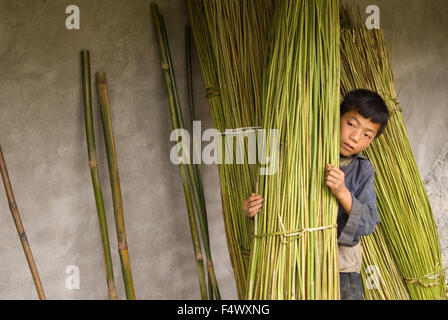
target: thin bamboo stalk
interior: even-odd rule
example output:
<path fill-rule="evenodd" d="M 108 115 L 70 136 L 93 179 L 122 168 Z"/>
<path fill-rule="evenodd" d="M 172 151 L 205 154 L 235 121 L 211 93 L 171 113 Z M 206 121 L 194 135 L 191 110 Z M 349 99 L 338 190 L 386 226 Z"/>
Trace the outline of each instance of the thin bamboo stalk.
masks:
<path fill-rule="evenodd" d="M 156 35 L 159 47 L 162 68 L 167 92 L 171 121 L 174 129 L 184 129 L 184 125 L 182 113 L 178 95 L 173 66 L 172 64 L 168 41 L 164 24 L 163 18 L 159 13 L 157 5 L 152 2 L 151 7 Z M 188 175 L 189 185 L 192 191 L 193 198 L 196 209 L 204 247 L 206 258 L 206 262 L 208 274 L 208 278 L 211 283 L 209 293 L 209 299 L 213 299 L 213 294 L 217 299 L 221 299 L 211 254 L 207 221 L 207 215 L 205 206 L 205 202 L 201 200 L 204 197 L 200 195 L 199 187 L 196 182 L 195 174 L 189 153 L 183 155 L 186 161 L 185 169 Z M 180 168 L 184 166 L 182 164 Z"/>
<path fill-rule="evenodd" d="M 188 24 L 185 27 L 185 47 L 186 65 L 187 85 L 188 101 L 190 117 L 190 123 L 192 124 L 196 119 L 194 99 L 193 79 L 192 64 L 192 52 L 191 39 L 192 37 L 191 32 L 191 28 Z"/>
<path fill-rule="evenodd" d="M 113 267 L 109 241 L 108 229 L 100 180 L 96 152 L 92 107 L 91 85 L 90 62 L 89 51 L 83 49 L 81 52 L 82 76 L 84 104 L 85 123 L 87 144 L 89 159 L 89 165 L 96 204 L 99 222 L 100 236 L 102 241 L 103 257 L 105 266 L 106 278 L 109 299 L 116 300 L 117 296 L 113 272 Z"/>
<path fill-rule="evenodd" d="M 40 300 L 46 300 L 46 298 L 39 275 L 26 234 L 24 228 L 15 199 L 10 179 L 8 173 L 3 153 L 1 146 L 0 147 L 0 170 L 2 177 L 11 213 L 25 254 L 27 261 L 29 267 L 31 272 L 34 284 L 37 291 L 38 296 Z"/>
<path fill-rule="evenodd" d="M 110 180 L 112 192 L 115 221 L 118 243 L 118 248 L 122 270 L 124 284 L 125 288 L 126 296 L 128 300 L 135 300 L 135 294 L 130 263 L 123 210 L 121 191 L 115 145 L 113 133 L 109 99 L 108 94 L 106 75 L 104 72 L 96 72 L 96 82 L 99 104 L 101 112 L 104 136 L 108 163 Z"/>

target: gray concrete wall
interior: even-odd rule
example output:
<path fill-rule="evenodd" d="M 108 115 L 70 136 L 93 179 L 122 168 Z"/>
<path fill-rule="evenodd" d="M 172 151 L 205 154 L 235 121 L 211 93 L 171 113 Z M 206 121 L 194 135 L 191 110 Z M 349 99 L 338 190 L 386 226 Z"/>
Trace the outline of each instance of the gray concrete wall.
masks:
<path fill-rule="evenodd" d="M 137 299 L 198 299 L 199 295 L 193 252 L 178 168 L 171 164 L 169 135 L 171 130 L 166 97 L 148 1 L 138 0 L 45 0 L 0 0 L 0 138 L 19 208 L 47 296 L 51 299 L 106 299 L 107 295 L 95 203 L 92 190 L 86 149 L 79 52 L 83 48 L 90 49 L 92 73 L 103 69 L 107 73 L 121 182 L 128 241 Z M 423 178 L 438 170 L 446 172 L 446 159 L 439 154 L 448 137 L 447 55 L 446 30 L 448 26 L 446 15 L 447 2 L 443 0 L 406 0 L 385 1 L 375 0 L 381 9 L 381 23 L 390 39 L 395 33 L 394 68 L 409 135 Z M 0 250 L 2 257 L 0 264 L 0 299 L 35 299 L 36 295 L 31 278 L 9 210 L 5 195 L 0 197 Z M 216 166 L 203 166 L 203 172 L 214 261 L 223 299 L 237 298 L 225 239 Z M 181 98 L 185 103 L 184 60 L 184 24 L 188 22 L 185 0 L 159 0 L 159 7 L 166 21 Z M 99 164 L 106 207 L 117 288 L 120 298 L 124 297 L 118 254 L 104 146 L 98 109 L 94 108 Z M 194 64 L 197 105 L 203 129 L 212 127 L 208 106 L 204 98 L 202 78 L 196 59 Z M 67 30 L 65 8 L 73 3 L 81 9 L 81 30 Z M 448 231 L 443 222 L 447 216 L 446 207 L 439 206 L 446 200 L 446 193 L 438 193 L 432 199 L 445 240 Z M 80 269 L 80 290 L 66 289 L 66 268 L 74 264 Z M 355 1 L 365 7 L 368 1 Z"/>
<path fill-rule="evenodd" d="M 427 189 L 430 202 L 432 206 L 432 209 L 435 215 L 436 222 L 440 231 L 440 239 L 443 256 L 443 265 L 448 267 L 448 204 L 447 200 L 448 190 L 448 143 L 446 143 L 431 169 L 431 171 L 424 180 L 425 185 Z"/>

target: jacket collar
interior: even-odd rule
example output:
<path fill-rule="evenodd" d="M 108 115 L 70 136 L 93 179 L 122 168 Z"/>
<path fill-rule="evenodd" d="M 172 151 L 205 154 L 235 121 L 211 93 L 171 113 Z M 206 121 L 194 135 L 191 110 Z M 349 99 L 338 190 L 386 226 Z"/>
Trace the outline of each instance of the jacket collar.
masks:
<path fill-rule="evenodd" d="M 366 160 L 368 158 L 364 156 L 360 153 L 357 154 L 353 155 L 349 157 L 345 157 L 341 155 L 339 156 L 342 158 L 349 158 L 355 160 L 358 158 Z"/>

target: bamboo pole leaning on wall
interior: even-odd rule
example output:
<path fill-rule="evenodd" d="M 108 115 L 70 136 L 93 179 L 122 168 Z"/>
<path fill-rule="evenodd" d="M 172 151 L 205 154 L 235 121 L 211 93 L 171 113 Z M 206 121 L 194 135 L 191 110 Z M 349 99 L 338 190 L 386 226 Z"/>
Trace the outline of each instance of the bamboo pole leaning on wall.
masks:
<path fill-rule="evenodd" d="M 82 76 L 84 105 L 85 122 L 87 145 L 92 183 L 94 192 L 99 222 L 100 235 L 102 242 L 103 256 L 104 260 L 109 299 L 116 300 L 117 296 L 115 285 L 112 260 L 110 248 L 108 230 L 102 191 L 99 174 L 96 152 L 93 117 L 92 110 L 91 79 L 90 66 L 90 58 L 89 51 L 83 49 L 81 52 Z"/>
<path fill-rule="evenodd" d="M 182 149 L 186 151 L 183 155 L 183 159 L 179 164 L 184 185 L 184 190 L 186 193 L 187 207 L 188 205 L 188 197 L 187 195 L 190 191 L 186 191 L 186 186 L 184 180 L 188 177 L 189 190 L 191 189 L 191 193 L 196 210 L 200 228 L 206 259 L 206 264 L 208 273 L 209 287 L 208 298 L 212 300 L 215 296 L 217 300 L 221 298 L 212 259 L 207 220 L 207 215 L 204 198 L 201 194 L 200 187 L 197 182 L 194 166 L 192 164 L 191 158 L 187 148 Z M 157 5 L 152 2 L 151 7 L 154 25 L 160 53 L 161 65 L 168 97 L 168 103 L 173 130 L 185 128 L 180 104 L 177 89 L 176 81 L 174 73 L 166 31 L 163 18 L 160 14 Z"/>
<path fill-rule="evenodd" d="M 194 90 L 193 81 L 192 64 L 191 53 L 192 55 L 191 46 L 191 27 L 187 25 L 185 28 L 185 47 L 186 63 L 187 85 L 187 91 L 188 99 L 191 130 L 192 132 L 194 123 L 196 120 L 196 116 L 194 100 Z M 194 216 L 194 210 L 189 210 L 190 228 L 192 232 L 194 247 L 197 259 L 197 264 L 202 300 L 207 299 L 207 291 L 204 292 L 205 286 L 205 282 L 201 248 L 199 240 L 199 236 L 197 233 L 196 220 Z M 201 201 L 205 208 L 205 200 L 200 165 L 194 163 L 195 182 L 198 186 L 201 197 Z M 211 282 L 209 282 L 209 291 L 211 288 Z M 197 148 L 196 143 L 194 143 L 194 148 Z M 199 150 L 194 149 L 195 154 Z M 182 177 L 185 174 L 181 173 Z M 193 230 L 195 234 L 193 237 Z M 201 253 L 199 257 L 198 253 Z M 198 261 L 200 257 L 201 261 Z M 188 204 L 187 196 L 186 198 Z"/>
<path fill-rule="evenodd" d="M 35 287 L 37 291 L 38 296 L 40 300 L 46 300 L 46 298 L 41 282 L 35 262 L 32 253 L 21 219 L 14 195 L 10 179 L 8 173 L 3 153 L 1 146 L 0 147 L 0 170 L 2 177 L 11 213 L 25 254 L 33 279 Z"/>
<path fill-rule="evenodd" d="M 121 190 L 115 144 L 113 132 L 106 76 L 105 72 L 96 72 L 96 82 L 98 97 L 101 113 L 103 129 L 107 156 L 112 193 L 115 221 L 118 243 L 118 248 L 122 270 L 124 284 L 125 288 L 126 296 L 128 300 L 135 300 L 135 294 L 130 263 L 129 253 L 126 234 L 124 217 Z"/>

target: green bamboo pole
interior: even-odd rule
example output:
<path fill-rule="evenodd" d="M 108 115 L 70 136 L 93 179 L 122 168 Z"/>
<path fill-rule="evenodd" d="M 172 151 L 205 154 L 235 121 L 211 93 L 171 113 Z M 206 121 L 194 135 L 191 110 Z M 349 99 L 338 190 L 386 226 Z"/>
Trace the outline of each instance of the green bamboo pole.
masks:
<path fill-rule="evenodd" d="M 188 24 L 185 27 L 185 47 L 186 63 L 187 85 L 188 101 L 190 116 L 190 122 L 191 124 L 196 120 L 194 100 L 193 87 L 193 83 L 192 60 L 192 56 L 191 58 L 192 53 L 191 38 L 192 37 L 191 32 L 191 28 Z"/>
<path fill-rule="evenodd" d="M 8 173 L 3 153 L 1 146 L 0 147 L 0 170 L 2 177 L 11 213 L 25 254 L 27 261 L 29 267 L 31 272 L 34 284 L 37 291 L 38 296 L 40 300 L 46 300 L 46 298 L 32 253 L 24 228 L 15 199 L 10 179 Z"/>
<path fill-rule="evenodd" d="M 192 198 L 189 186 L 187 172 L 185 167 L 183 164 L 179 164 L 179 168 L 182 180 L 182 183 L 184 191 L 187 208 L 187 210 L 192 238 L 195 255 L 196 266 L 198 274 L 198 278 L 201 296 L 202 300 L 208 300 L 207 286 L 205 276 L 203 258 L 198 228 L 197 227 Z"/>
<path fill-rule="evenodd" d="M 187 87 L 187 94 L 189 107 L 190 117 L 191 130 L 193 130 L 193 122 L 196 121 L 196 116 L 194 100 L 194 94 L 193 75 L 192 70 L 191 47 L 191 27 L 187 25 L 185 28 L 185 39 L 186 61 Z M 195 180 L 198 187 L 199 192 L 201 199 L 202 207 L 205 208 L 205 203 L 204 190 L 202 181 L 202 177 L 200 167 L 197 163 L 193 167 L 196 180 Z M 194 154 L 200 154 L 200 148 L 194 143 Z M 205 219 L 207 219 L 207 215 L 205 215 Z"/>
<path fill-rule="evenodd" d="M 189 159 L 186 167 L 189 181 L 193 197 L 197 212 L 197 215 L 202 236 L 204 248 L 206 256 L 206 263 L 208 272 L 209 286 L 208 284 L 209 292 L 209 299 L 213 300 L 215 295 L 217 299 L 220 299 L 220 294 L 214 270 L 214 267 L 211 255 L 208 226 L 207 215 L 205 204 L 204 196 L 200 194 L 200 188 L 196 182 L 196 176 L 194 167 L 190 153 L 185 156 Z M 178 127 L 179 128 L 185 128 L 183 118 L 182 111 L 177 92 L 176 78 L 174 72 L 166 30 L 164 22 L 163 16 L 159 14 L 160 30 L 161 36 L 166 52 L 168 71 L 172 80 L 174 95 L 175 109 Z"/>
<path fill-rule="evenodd" d="M 127 241 L 125 227 L 121 191 L 115 145 L 113 133 L 109 99 L 108 95 L 106 75 L 104 72 L 96 72 L 96 82 L 99 104 L 101 111 L 105 143 L 109 169 L 110 180 L 112 192 L 115 221 L 118 243 L 118 248 L 122 270 L 126 296 L 128 300 L 135 300 L 134 284 L 133 284 L 131 268 Z"/>
<path fill-rule="evenodd" d="M 183 119 L 176 86 L 174 71 L 172 64 L 166 32 L 164 25 L 163 18 L 159 13 L 157 5 L 153 3 L 151 7 L 156 35 L 159 46 L 162 69 L 167 90 L 170 114 L 173 129 L 184 129 Z M 212 293 L 216 296 L 217 300 L 221 298 L 215 273 L 211 254 L 205 206 L 199 193 L 199 188 L 195 181 L 195 175 L 191 160 L 190 154 L 184 154 L 188 164 L 185 166 L 188 176 L 190 188 L 191 188 L 194 202 L 197 212 L 202 238 L 202 242 L 204 246 L 208 276 L 211 286 L 212 291 L 209 292 L 209 299 L 213 298 Z"/>
<path fill-rule="evenodd" d="M 191 43 L 191 27 L 187 25 L 185 27 L 185 46 L 186 62 L 187 84 L 187 91 L 189 108 L 190 116 L 191 130 L 193 130 L 193 124 L 196 119 L 194 99 L 194 93 L 193 78 L 191 52 L 192 48 Z M 198 186 L 199 192 L 200 193 L 202 206 L 205 208 L 205 202 L 204 191 L 200 166 L 198 164 L 194 164 L 195 182 Z M 211 297 L 213 294 L 213 290 L 211 281 L 209 281 L 209 293 Z M 195 154 L 201 151 L 197 149 L 198 145 L 194 144 L 194 150 Z"/>
<path fill-rule="evenodd" d="M 116 300 L 117 296 L 113 272 L 113 267 L 109 241 L 108 229 L 100 180 L 96 152 L 92 107 L 91 84 L 89 51 L 83 49 L 81 53 L 82 75 L 84 106 L 85 122 L 87 145 L 92 183 L 94 192 L 99 222 L 100 236 L 101 236 L 104 262 L 105 266 L 107 287 L 109 299 Z"/>

